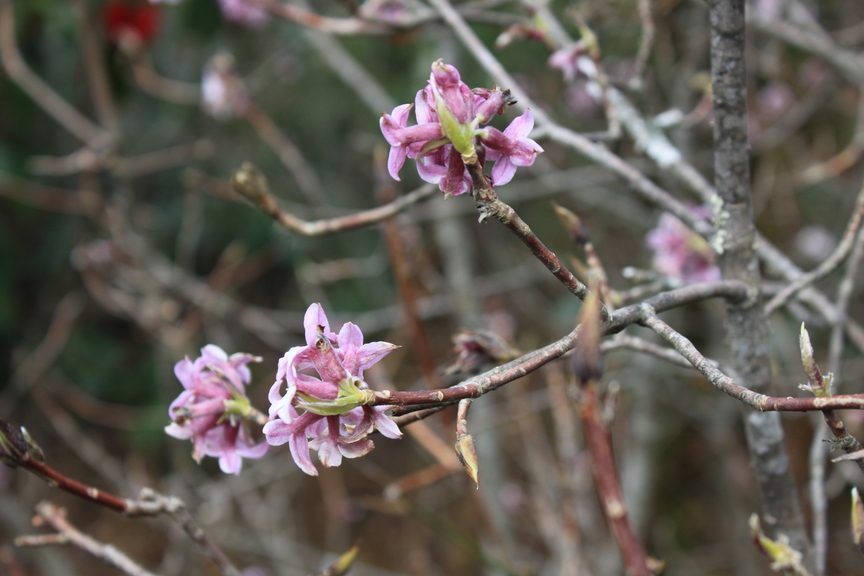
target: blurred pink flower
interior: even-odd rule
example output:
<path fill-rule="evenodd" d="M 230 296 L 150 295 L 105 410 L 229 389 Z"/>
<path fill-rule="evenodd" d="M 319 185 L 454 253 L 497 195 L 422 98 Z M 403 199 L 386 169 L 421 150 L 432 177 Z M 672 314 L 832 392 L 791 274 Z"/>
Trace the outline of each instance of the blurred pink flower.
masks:
<path fill-rule="evenodd" d="M 665 212 L 660 218 L 657 227 L 649 232 L 646 238 L 647 245 L 654 251 L 653 267 L 663 275 L 681 284 L 719 280 L 721 276 L 720 270 L 714 263 L 714 251 L 703 238 L 691 230 L 676 217 Z M 698 207 L 693 210 L 706 217 L 708 210 Z"/>
<path fill-rule="evenodd" d="M 222 472 L 237 474 L 242 470 L 242 458 L 259 458 L 265 455 L 268 449 L 266 441 L 254 445 L 245 427 L 241 416 L 244 407 L 249 406 L 244 387 L 249 383 L 251 375 L 246 364 L 262 360 L 249 354 L 239 353 L 228 356 L 219 346 L 207 345 L 201 351 L 201 356 L 193 362 L 188 357 L 175 364 L 175 374 L 185 389 L 169 406 L 169 415 L 173 421 L 165 430 L 167 434 L 180 439 L 191 439 L 193 443 L 193 458 L 199 462 L 203 456 L 218 457 Z"/>
<path fill-rule="evenodd" d="M 437 184 L 446 195 L 459 195 L 471 190 L 471 179 L 461 156 L 476 150 L 481 167 L 486 160 L 497 162 L 491 174 L 493 185 L 503 185 L 511 180 L 517 166 L 530 166 L 543 150 L 536 142 L 527 137 L 533 127 L 533 116 L 529 110 L 516 118 L 504 132 L 490 127 L 480 128 L 514 101 L 507 90 L 477 88 L 472 91 L 461 80 L 457 69 L 440 61 L 434 62 L 427 86 L 416 94 L 414 108 L 418 125 L 408 126 L 408 117 L 412 107 L 409 103 L 398 106 L 389 114 L 383 114 L 380 123 L 383 135 L 391 146 L 388 169 L 394 179 L 399 180 L 398 174 L 407 158 L 416 159 L 418 173 L 423 180 Z M 475 147 L 478 141 L 483 147 Z"/>
<path fill-rule="evenodd" d="M 249 101 L 248 95 L 236 71 L 233 57 L 229 54 L 220 52 L 213 56 L 207 63 L 204 69 L 201 86 L 202 106 L 206 112 L 218 119 L 223 120 L 244 114 L 248 107 Z"/>
<path fill-rule="evenodd" d="M 259 28 L 266 24 L 269 19 L 269 15 L 265 9 L 247 0 L 217 0 L 222 14 L 225 19 L 248 27 Z M 177 4 L 181 0 L 150 0 L 151 3 Z"/>
<path fill-rule="evenodd" d="M 569 83 L 576 79 L 580 75 L 585 75 L 580 66 L 580 60 L 583 56 L 587 58 L 587 46 L 583 39 L 577 42 L 573 42 L 568 46 L 555 51 L 548 59 L 547 65 L 552 68 L 560 69 L 564 76 L 565 81 Z"/>
<path fill-rule="evenodd" d="M 269 19 L 269 15 L 265 9 L 247 0 L 217 0 L 224 18 L 247 27 L 259 28 L 265 25 Z"/>
<path fill-rule="evenodd" d="M 356 458 L 369 452 L 375 445 L 366 437 L 375 427 L 387 438 L 401 438 L 401 433 L 395 423 L 383 413 L 389 408 L 364 405 L 371 395 L 368 385 L 362 380 L 364 370 L 372 366 L 398 346 L 383 341 L 364 344 L 361 330 L 352 323 L 346 323 L 337 335 L 330 330 L 329 322 L 320 304 L 315 303 L 308 308 L 304 318 L 306 346 L 292 347 L 279 362 L 276 380 L 270 391 L 270 421 L 263 427 L 267 442 L 274 446 L 288 443 L 295 462 L 306 473 L 314 476 L 318 473 L 309 455 L 309 448 L 316 450 L 320 460 L 327 468 L 340 465 L 343 457 Z M 288 387 L 282 395 L 283 382 Z"/>

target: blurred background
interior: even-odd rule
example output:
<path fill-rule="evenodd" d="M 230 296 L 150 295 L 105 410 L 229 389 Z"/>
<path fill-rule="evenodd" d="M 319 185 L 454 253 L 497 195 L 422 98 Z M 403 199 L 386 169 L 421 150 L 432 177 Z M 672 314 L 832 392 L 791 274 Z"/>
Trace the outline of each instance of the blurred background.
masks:
<path fill-rule="evenodd" d="M 381 167 L 388 148 L 378 127 L 379 115 L 414 99 L 438 57 L 457 66 L 469 87 L 492 87 L 490 78 L 426 4 L 343 0 L 290 4 L 332 18 L 314 30 L 279 16 L 275 2 L 194 0 L 157 4 L 133 0 L 0 0 L 0 417 L 30 430 L 52 467 L 78 480 L 131 498 L 145 485 L 184 498 L 206 531 L 247 574 L 298 575 L 313 574 L 360 539 L 362 552 L 352 574 L 434 575 L 622 574 L 618 552 L 598 506 L 570 386 L 568 362 L 560 360 L 473 403 L 469 425 L 479 449 L 481 484 L 477 491 L 452 454 L 455 411 L 407 427 L 402 442 L 378 437 L 373 453 L 311 478 L 300 472 L 283 446 L 227 477 L 211 458 L 195 465 L 190 444 L 165 436 L 169 403 L 181 390 L 172 366 L 209 343 L 263 357 L 253 368 L 252 403 L 264 412 L 277 361 L 288 348 L 303 343 L 302 314 L 311 302 L 321 302 L 336 326 L 352 320 L 367 337 L 403 346 L 366 374 L 371 387 L 406 390 L 447 386 L 462 378 L 445 371 L 458 357 L 451 337 L 461 329 L 488 329 L 523 353 L 554 341 L 572 329 L 580 304 L 497 222 L 478 223 L 472 199 L 435 193 L 386 222 L 311 238 L 287 231 L 232 191 L 229 179 L 244 161 L 259 167 L 284 210 L 310 222 L 371 209 L 422 187 L 410 159 L 395 183 Z M 696 373 L 632 351 L 612 350 L 607 358 L 608 413 L 630 513 L 650 552 L 679 575 L 766 574 L 771 570 L 751 545 L 745 519 L 759 507 L 736 402 L 715 391 Z M 860 81 L 827 58 L 780 38 L 764 21 L 819 26 L 845 54 L 858 54 L 864 42 L 864 5 L 854 0 L 792 3 L 796 9 L 765 0 L 753 4 L 749 59 L 753 184 L 758 228 L 804 270 L 813 268 L 835 249 L 860 187 L 863 140 Z M 607 78 L 645 118 L 655 118 L 688 161 L 710 180 L 712 171 L 707 12 L 702 2 L 684 0 L 555 2 L 549 6 L 573 40 L 593 30 Z M 651 276 L 653 254 L 644 240 L 661 215 L 608 171 L 548 139 L 536 138 L 546 152 L 499 192 L 562 259 L 585 258 L 554 216 L 551 200 L 581 215 L 614 288 L 626 294 L 635 278 Z M 69 509 L 67 517 L 83 531 L 115 546 L 159 575 L 217 574 L 217 570 L 168 519 L 130 520 L 57 492 L 27 473 L 0 466 L 0 564 L 12 575 L 117 573 L 75 548 L 13 549 L 14 536 L 38 531 L 29 522 L 35 502 L 48 498 Z M 627 134 L 609 138 L 611 122 L 587 79 L 548 65 L 554 48 L 542 41 L 534 3 L 471 0 L 458 6 L 473 28 L 534 100 L 564 126 L 593 136 L 672 193 L 696 205 L 699 199 L 653 163 Z M 828 326 L 806 309 L 772 316 L 778 395 L 793 395 L 804 379 L 797 350 L 798 326 L 806 319 L 820 361 Z M 848 537 L 848 487 L 857 468 L 828 467 L 830 574 L 857 574 L 862 564 Z M 722 309 L 706 302 L 666 314 L 666 320 L 712 357 L 724 360 Z M 803 491 L 813 427 L 805 415 L 785 415 L 788 447 Z M 864 368 L 858 351 L 849 349 L 838 390 L 853 392 Z M 363 22 L 357 34 L 332 33 L 340 22 Z M 648 22 L 654 26 L 649 51 L 638 57 Z M 818 284 L 829 295 L 836 293 L 839 273 Z M 518 113 L 512 109 L 492 123 L 502 130 Z M 864 423 L 858 415 L 846 414 L 850 428 Z"/>

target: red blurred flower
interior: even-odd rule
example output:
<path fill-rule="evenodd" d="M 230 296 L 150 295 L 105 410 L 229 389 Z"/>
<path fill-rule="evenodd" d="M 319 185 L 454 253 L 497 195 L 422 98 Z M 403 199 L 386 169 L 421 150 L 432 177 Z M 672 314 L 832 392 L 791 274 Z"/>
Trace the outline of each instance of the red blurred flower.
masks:
<path fill-rule="evenodd" d="M 129 35 L 134 35 L 137 42 L 141 44 L 149 44 L 155 37 L 159 30 L 160 24 L 160 17 L 159 8 L 145 1 L 127 0 L 111 0 L 104 5 L 102 15 L 106 36 L 111 44 L 119 44 L 123 38 Z"/>

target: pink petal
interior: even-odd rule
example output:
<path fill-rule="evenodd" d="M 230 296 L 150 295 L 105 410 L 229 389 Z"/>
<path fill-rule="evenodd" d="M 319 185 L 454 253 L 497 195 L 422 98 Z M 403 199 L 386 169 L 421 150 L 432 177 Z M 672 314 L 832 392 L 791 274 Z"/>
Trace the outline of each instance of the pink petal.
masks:
<path fill-rule="evenodd" d="M 357 365 L 357 375 L 362 378 L 363 371 L 367 369 L 382 359 L 388 354 L 399 347 L 399 346 L 386 342 L 381 341 L 379 342 L 373 342 L 363 345 L 357 353 L 356 357 Z"/>
<path fill-rule="evenodd" d="M 513 120 L 504 131 L 504 134 L 512 138 L 517 139 L 527 137 L 533 128 L 534 122 L 533 114 L 530 109 L 526 109 L 524 113 Z"/>
<path fill-rule="evenodd" d="M 339 443 L 339 450 L 341 455 L 347 458 L 357 458 L 368 454 L 374 447 L 374 443 L 368 439 L 362 439 L 357 441 L 349 443 Z"/>
<path fill-rule="evenodd" d="M 388 409 L 383 407 L 373 407 L 363 406 L 364 410 L 372 410 L 374 413 L 372 419 L 376 428 L 386 437 L 393 439 L 398 439 L 402 438 L 402 434 L 395 422 L 388 416 L 384 412 Z"/>
<path fill-rule="evenodd" d="M 321 304 L 317 303 L 313 303 L 308 308 L 304 316 L 304 325 L 306 342 L 309 347 L 314 348 L 317 338 L 319 326 L 323 328 L 323 332 L 326 337 L 336 337 L 330 331 L 329 322 Z"/>
<path fill-rule="evenodd" d="M 506 184 L 510 182 L 515 174 L 517 168 L 515 163 L 511 161 L 510 157 L 506 156 L 497 161 L 493 167 L 490 174 L 493 186 L 498 186 Z"/>
<path fill-rule="evenodd" d="M 405 146 L 392 146 L 388 156 L 388 172 L 393 179 L 397 181 L 401 180 L 398 174 L 401 169 L 404 165 L 407 156 L 408 150 Z"/>

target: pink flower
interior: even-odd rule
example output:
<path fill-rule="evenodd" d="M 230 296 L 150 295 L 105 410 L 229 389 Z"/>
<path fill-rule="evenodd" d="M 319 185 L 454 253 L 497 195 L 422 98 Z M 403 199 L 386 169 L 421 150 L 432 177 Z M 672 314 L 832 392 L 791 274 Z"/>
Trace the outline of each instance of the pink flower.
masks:
<path fill-rule="evenodd" d="M 652 265 L 657 271 L 679 283 L 685 284 L 719 280 L 721 276 L 720 270 L 714 263 L 714 251 L 703 238 L 691 230 L 676 217 L 665 212 L 660 218 L 657 228 L 650 231 L 646 238 L 646 243 L 655 253 Z M 707 216 L 708 212 L 706 208 L 698 207 L 693 210 L 703 216 Z"/>
<path fill-rule="evenodd" d="M 260 28 L 266 24 L 269 19 L 269 16 L 265 9 L 247 0 L 217 0 L 224 18 L 237 23 L 241 25 L 253 28 Z"/>
<path fill-rule="evenodd" d="M 541 148 L 535 141 L 527 137 L 533 128 L 534 120 L 530 110 L 526 110 L 522 115 L 513 120 L 503 133 L 491 127 L 485 129 L 485 142 L 487 149 L 487 160 L 492 160 L 496 162 L 492 170 L 491 175 L 493 185 L 502 185 L 508 183 L 515 174 L 517 166 L 530 166 Z"/>
<path fill-rule="evenodd" d="M 193 443 L 193 458 L 199 462 L 203 456 L 218 457 L 221 470 L 226 473 L 239 474 L 242 467 L 242 458 L 259 458 L 265 455 L 268 449 L 266 441 L 254 445 L 241 418 L 244 407 L 250 407 L 244 389 L 252 377 L 246 364 L 262 360 L 246 353 L 236 353 L 229 357 L 219 346 L 207 345 L 201 351 L 201 356 L 193 362 L 188 357 L 175 365 L 175 374 L 185 389 L 169 406 L 169 415 L 173 421 L 165 430 L 167 434 L 180 439 L 191 439 Z"/>
<path fill-rule="evenodd" d="M 201 86 L 202 104 L 205 111 L 220 120 L 224 120 L 244 114 L 249 104 L 248 95 L 235 69 L 233 57 L 229 54 L 219 52 L 209 60 L 204 69 Z"/>
<path fill-rule="evenodd" d="M 472 190 L 472 182 L 461 155 L 476 152 L 481 168 L 487 159 L 496 162 L 492 172 L 492 185 L 505 184 L 511 180 L 518 166 L 530 166 L 543 150 L 537 143 L 526 137 L 533 127 L 533 115 L 527 111 L 502 132 L 494 128 L 480 128 L 514 101 L 507 90 L 478 88 L 471 90 L 462 82 L 457 69 L 440 61 L 433 63 L 429 82 L 425 88 L 417 92 L 414 105 L 417 125 L 408 126 L 408 118 L 411 108 L 409 104 L 400 105 L 390 114 L 383 114 L 380 123 L 385 138 L 391 146 L 388 169 L 394 179 L 399 180 L 398 174 L 407 158 L 416 159 L 418 173 L 423 180 L 437 184 L 446 195 L 458 195 Z"/>
<path fill-rule="evenodd" d="M 569 83 L 576 79 L 577 75 L 584 74 L 579 60 L 587 55 L 587 47 L 584 40 L 580 40 L 556 51 L 550 57 L 547 63 L 549 67 L 560 69 L 564 76 L 565 81 Z"/>
<path fill-rule="evenodd" d="M 295 462 L 307 474 L 315 476 L 317 471 L 309 455 L 309 448 L 316 450 L 320 461 L 327 467 L 339 466 L 343 457 L 354 458 L 367 454 L 374 446 L 367 436 L 375 427 L 388 438 L 401 438 L 401 433 L 393 421 L 383 413 L 389 408 L 364 405 L 372 397 L 368 385 L 362 380 L 364 371 L 398 346 L 383 341 L 364 344 L 361 330 L 352 323 L 345 323 L 337 335 L 330 330 L 329 322 L 320 304 L 315 303 L 308 308 L 304 318 L 306 345 L 291 348 L 279 362 L 275 383 L 270 391 L 270 421 L 263 427 L 267 442 L 274 446 L 288 443 Z M 287 390 L 282 394 L 283 382 Z"/>

